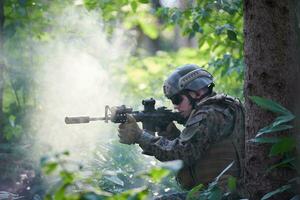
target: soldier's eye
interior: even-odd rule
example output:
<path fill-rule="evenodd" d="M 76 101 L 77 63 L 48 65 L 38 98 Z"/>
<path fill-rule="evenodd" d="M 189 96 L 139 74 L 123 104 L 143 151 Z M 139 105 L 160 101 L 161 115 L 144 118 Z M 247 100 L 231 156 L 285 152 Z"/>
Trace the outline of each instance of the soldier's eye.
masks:
<path fill-rule="evenodd" d="M 183 99 L 181 95 L 175 95 L 170 98 L 170 99 L 172 102 L 172 104 L 177 105 L 179 105 L 182 101 Z"/>

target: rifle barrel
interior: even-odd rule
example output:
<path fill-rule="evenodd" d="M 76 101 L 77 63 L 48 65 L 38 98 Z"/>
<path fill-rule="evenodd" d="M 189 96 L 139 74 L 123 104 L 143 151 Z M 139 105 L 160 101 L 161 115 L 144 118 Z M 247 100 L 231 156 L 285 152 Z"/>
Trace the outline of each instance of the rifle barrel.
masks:
<path fill-rule="evenodd" d="M 89 123 L 91 121 L 105 120 L 104 121 L 110 120 L 110 117 L 93 117 L 85 116 L 81 116 L 79 117 L 65 117 L 65 123 L 68 124 L 74 124 L 85 123 Z"/>

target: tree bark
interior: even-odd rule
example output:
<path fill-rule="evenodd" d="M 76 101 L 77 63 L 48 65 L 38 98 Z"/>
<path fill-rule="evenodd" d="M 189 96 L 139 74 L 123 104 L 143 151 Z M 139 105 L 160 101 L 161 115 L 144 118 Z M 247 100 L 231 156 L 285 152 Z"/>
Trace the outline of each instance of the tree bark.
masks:
<path fill-rule="evenodd" d="M 279 0 L 244 0 L 244 26 L 245 44 L 244 48 L 246 69 L 245 70 L 245 83 L 244 88 L 246 116 L 246 141 L 254 138 L 258 131 L 260 129 L 271 123 L 275 118 L 274 114 L 264 110 L 254 104 L 249 98 L 251 96 L 258 96 L 270 99 L 279 103 L 291 111 L 295 111 L 297 90 L 296 91 L 297 80 L 299 77 L 300 68 L 299 63 L 299 55 L 298 36 L 296 32 L 296 6 L 297 0 L 289 0 L 285 1 Z M 246 187 L 249 192 L 251 200 L 259 199 L 265 194 L 278 188 L 283 185 L 287 184 L 287 180 L 294 176 L 294 172 L 286 169 L 272 171 L 268 173 L 265 171 L 280 158 L 272 158 L 268 157 L 269 151 L 269 146 L 264 144 L 259 145 L 255 143 L 246 142 L 245 148 L 246 155 L 245 162 L 245 181 Z M 289 194 L 288 193 L 277 195 L 271 199 L 288 199 Z"/>
<path fill-rule="evenodd" d="M 0 0 L 0 143 L 3 142 L 3 130 L 4 126 L 3 122 L 4 120 L 3 107 L 3 102 L 4 84 L 4 75 L 3 77 L 4 69 L 3 49 L 4 37 L 3 33 L 4 31 L 4 22 L 5 18 L 4 13 L 4 0 Z"/>

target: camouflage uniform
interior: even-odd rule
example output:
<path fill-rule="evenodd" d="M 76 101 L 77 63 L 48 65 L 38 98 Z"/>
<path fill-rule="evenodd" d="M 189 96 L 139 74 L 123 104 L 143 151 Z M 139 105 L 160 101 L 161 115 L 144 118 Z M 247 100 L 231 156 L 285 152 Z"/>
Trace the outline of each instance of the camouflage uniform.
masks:
<path fill-rule="evenodd" d="M 224 176 L 232 175 L 236 177 L 241 176 L 241 165 L 244 153 L 243 151 L 244 133 L 244 111 L 241 103 L 236 99 L 226 95 L 213 93 L 200 101 L 190 115 L 185 125 L 185 128 L 177 138 L 170 140 L 165 137 L 154 136 L 144 131 L 138 143 L 143 150 L 143 153 L 149 155 L 156 157 L 159 161 L 167 161 L 179 159 L 183 161 L 184 165 L 182 169 L 178 172 L 176 179 L 183 189 L 190 189 L 201 183 L 206 184 L 214 180 L 223 170 L 226 167 L 233 161 L 236 162 Z"/>

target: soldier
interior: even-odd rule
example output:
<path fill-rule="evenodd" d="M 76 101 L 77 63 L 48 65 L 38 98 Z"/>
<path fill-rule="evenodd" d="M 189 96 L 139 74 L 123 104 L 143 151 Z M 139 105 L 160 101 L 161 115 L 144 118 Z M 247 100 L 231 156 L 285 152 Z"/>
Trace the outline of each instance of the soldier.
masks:
<path fill-rule="evenodd" d="M 239 100 L 223 94 L 216 94 L 213 90 L 214 84 L 212 74 L 194 64 L 187 64 L 176 69 L 167 79 L 164 84 L 163 88 L 165 96 L 172 101 L 174 108 L 180 112 L 182 116 L 186 118 L 185 128 L 181 133 L 173 123 L 169 124 L 165 131 L 159 131 L 157 136 L 152 135 L 145 130 L 140 129 L 135 120 L 132 116 L 128 116 L 128 122 L 124 123 L 119 126 L 119 134 L 120 142 L 126 144 L 138 144 L 143 149 L 143 153 L 154 157 L 161 161 L 182 160 L 184 165 L 182 169 L 178 172 L 176 179 L 181 187 L 188 190 L 201 183 L 207 184 L 213 181 L 228 165 L 234 161 L 233 166 L 228 170 L 224 176 L 224 180 L 230 175 L 237 177 L 241 177 L 242 161 L 244 153 L 243 151 L 244 141 L 244 114 L 242 105 Z M 184 195 L 176 195 L 168 199 L 185 199 Z M 223 189 L 225 184 L 221 182 L 221 186 Z"/>

